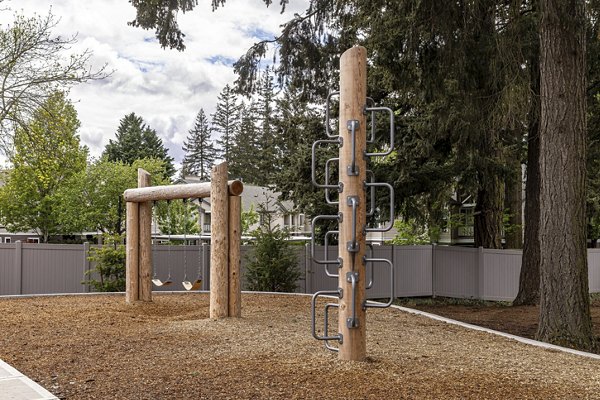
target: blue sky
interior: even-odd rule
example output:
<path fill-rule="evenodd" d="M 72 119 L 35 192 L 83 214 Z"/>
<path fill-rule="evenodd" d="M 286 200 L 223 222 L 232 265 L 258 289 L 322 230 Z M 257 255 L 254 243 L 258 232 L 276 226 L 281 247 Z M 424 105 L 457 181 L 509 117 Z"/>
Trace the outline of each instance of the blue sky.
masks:
<path fill-rule="evenodd" d="M 29 16 L 36 14 L 45 15 L 50 11 L 61 20 L 53 32 L 58 35 L 78 35 L 78 41 L 72 51 L 92 50 L 94 54 L 91 61 L 97 67 L 106 63 L 114 73 L 107 79 L 77 86 L 71 90 L 70 97 L 74 103 L 81 121 L 80 138 L 90 149 L 92 156 L 99 156 L 108 140 L 113 138 L 121 118 L 132 111 L 138 114 L 159 134 L 178 164 L 182 160 L 181 147 L 198 111 L 202 108 L 209 114 L 214 112 L 217 95 L 225 85 L 236 80 L 231 66 L 254 42 L 279 35 L 279 25 L 305 10 L 306 1 L 292 1 L 282 16 L 276 3 L 267 9 L 262 0 L 228 0 L 224 7 L 212 13 L 209 0 L 202 0 L 195 11 L 178 16 L 178 21 L 186 35 L 186 50 L 182 52 L 161 49 L 152 32 L 128 26 L 127 22 L 135 18 L 135 9 L 125 0 L 4 0 L 2 9 L 9 7 L 12 11 L 0 10 L 0 24 L 10 23 L 14 11 Z"/>

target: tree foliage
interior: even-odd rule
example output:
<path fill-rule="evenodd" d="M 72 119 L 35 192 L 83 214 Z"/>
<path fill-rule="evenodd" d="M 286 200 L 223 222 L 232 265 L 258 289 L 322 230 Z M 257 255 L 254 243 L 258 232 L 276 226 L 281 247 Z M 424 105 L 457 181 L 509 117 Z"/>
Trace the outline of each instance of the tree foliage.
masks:
<path fill-rule="evenodd" d="M 58 202 L 56 195 L 62 184 L 78 171 L 86 169 L 87 148 L 81 146 L 77 131 L 80 125 L 75 109 L 62 92 L 55 92 L 36 110 L 30 123 L 18 128 L 15 136 L 14 151 L 10 159 L 13 168 L 8 172 L 6 184 L 0 190 L 0 217 L 10 232 L 36 230 L 42 237 L 45 243 L 52 234 L 66 234 L 70 232 L 59 224 L 59 217 L 57 212 Z"/>
<path fill-rule="evenodd" d="M 302 275 L 297 265 L 296 255 L 292 252 L 288 240 L 289 236 L 288 232 L 272 225 L 273 216 L 268 203 L 260 206 L 258 212 L 262 217 L 260 228 L 253 232 L 254 240 L 254 251 L 246 272 L 247 285 L 249 290 L 258 291 L 285 292 L 294 292 L 296 288 L 296 282 Z"/>
<path fill-rule="evenodd" d="M 16 13 L 12 23 L 0 27 L 0 150 L 8 154 L 11 152 L 13 135 L 17 127 L 24 128 L 38 109 L 58 90 L 65 90 L 78 83 L 105 77 L 105 66 L 95 70 L 90 67 L 91 51 L 86 50 L 82 53 L 67 55 L 71 46 L 77 41 L 75 36 L 66 37 L 56 36 L 51 33 L 59 21 L 49 12 L 47 15 L 28 18 Z M 3 9 L 0 13 L 8 13 L 11 9 Z"/>
<path fill-rule="evenodd" d="M 104 150 L 103 155 L 110 161 L 120 161 L 129 165 L 133 164 L 137 160 L 149 158 L 162 160 L 164 164 L 163 178 L 168 179 L 172 177 L 175 171 L 173 164 L 173 158 L 169 156 L 167 148 L 164 147 L 162 140 L 158 136 L 155 130 L 146 125 L 141 117 L 132 112 L 121 119 L 116 134 L 116 140 L 110 139 Z"/>
<path fill-rule="evenodd" d="M 70 232 L 99 231 L 111 235 L 122 235 L 125 231 L 125 206 L 123 198 L 123 194 L 126 189 L 137 187 L 138 167 L 151 173 L 153 185 L 169 184 L 162 176 L 164 169 L 164 161 L 156 159 L 148 159 L 136 160 L 131 166 L 120 161 L 110 161 L 106 158 L 101 158 L 84 169 L 77 172 L 61 185 L 56 194 L 58 219 L 59 223 L 63 228 Z"/>
<path fill-rule="evenodd" d="M 240 107 L 235 94 L 230 85 L 226 85 L 218 96 L 216 110 L 212 117 L 212 131 L 218 136 L 216 142 L 219 148 L 220 158 L 228 163 L 232 161 L 232 149 L 234 136 L 239 129 Z"/>
<path fill-rule="evenodd" d="M 86 275 L 90 278 L 82 283 L 91 285 L 94 291 L 99 292 L 121 292 L 125 291 L 126 277 L 126 253 L 123 236 L 117 235 L 104 235 L 103 245 L 99 248 L 91 248 L 88 259 L 96 264 L 93 269 L 86 271 Z M 94 278 L 97 274 L 98 279 Z"/>
<path fill-rule="evenodd" d="M 199 213 L 197 208 L 189 199 L 184 200 L 173 200 L 166 202 L 157 202 L 155 209 L 158 226 L 162 234 L 171 235 L 197 234 L 200 232 L 199 221 Z"/>
<path fill-rule="evenodd" d="M 217 155 L 216 151 L 211 139 L 211 131 L 208 120 L 202 108 L 196 117 L 194 125 L 184 143 L 183 148 L 185 155 L 182 164 L 182 178 L 189 174 L 193 174 L 198 176 L 202 180 L 207 182 L 210 178 L 211 170 Z"/>

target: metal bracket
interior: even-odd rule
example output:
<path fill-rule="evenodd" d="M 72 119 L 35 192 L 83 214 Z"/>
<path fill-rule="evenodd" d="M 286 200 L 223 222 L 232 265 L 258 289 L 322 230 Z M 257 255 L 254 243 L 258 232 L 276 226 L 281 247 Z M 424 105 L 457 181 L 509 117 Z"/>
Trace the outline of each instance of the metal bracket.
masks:
<path fill-rule="evenodd" d="M 352 207 L 352 240 L 346 243 L 346 247 L 348 252 L 352 253 L 356 253 L 359 251 L 360 247 L 357 241 L 357 209 L 359 204 L 359 200 L 358 196 L 347 196 L 347 205 Z"/>
<path fill-rule="evenodd" d="M 346 275 L 346 281 L 351 283 L 351 287 L 352 295 L 351 302 L 352 316 L 346 319 L 346 324 L 347 328 L 351 329 L 359 327 L 359 322 L 356 313 L 356 298 L 357 292 L 356 294 L 357 285 L 359 278 L 358 272 L 348 272 Z"/>
<path fill-rule="evenodd" d="M 360 127 L 360 122 L 357 120 L 347 120 L 347 128 L 351 135 L 352 145 L 352 159 L 351 163 L 347 168 L 347 176 L 359 176 L 359 169 L 356 163 L 356 134 Z"/>

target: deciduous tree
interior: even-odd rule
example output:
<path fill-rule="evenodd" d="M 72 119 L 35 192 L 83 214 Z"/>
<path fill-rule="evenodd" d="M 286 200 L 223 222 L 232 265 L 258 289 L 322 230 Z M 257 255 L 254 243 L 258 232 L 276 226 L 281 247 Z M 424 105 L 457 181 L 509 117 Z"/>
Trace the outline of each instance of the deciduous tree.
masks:
<path fill-rule="evenodd" d="M 17 127 L 26 127 L 34 113 L 58 90 L 65 90 L 78 83 L 105 77 L 104 67 L 92 69 L 90 65 L 91 51 L 86 50 L 82 53 L 69 54 L 69 48 L 77 41 L 75 36 L 53 36 L 52 31 L 58 22 L 51 12 L 46 15 L 29 18 L 16 14 L 12 23 L 0 27 L 0 151 L 10 153 L 13 135 Z M 0 13 L 9 13 L 10 9 L 0 9 Z"/>
<path fill-rule="evenodd" d="M 80 125 L 75 109 L 62 92 L 55 92 L 36 110 L 30 123 L 17 129 L 14 144 L 14 151 L 10 158 L 12 169 L 8 172 L 6 184 L 0 190 L 0 217 L 10 232 L 36 230 L 46 243 L 50 235 L 72 233 L 59 224 L 56 195 L 61 186 L 74 174 L 86 168 L 87 148 L 81 146 L 77 131 Z"/>

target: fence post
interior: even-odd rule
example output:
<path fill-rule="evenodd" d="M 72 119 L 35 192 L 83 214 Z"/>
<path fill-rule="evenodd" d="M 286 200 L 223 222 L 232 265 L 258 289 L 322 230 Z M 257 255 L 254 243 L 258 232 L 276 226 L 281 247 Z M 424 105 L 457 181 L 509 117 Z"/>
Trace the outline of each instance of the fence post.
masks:
<path fill-rule="evenodd" d="M 432 255 L 431 256 L 432 281 L 432 297 L 436 299 L 437 293 L 437 273 L 436 260 L 436 256 L 437 244 L 433 243 L 431 246 Z"/>
<path fill-rule="evenodd" d="M 305 243 L 304 249 L 305 255 L 305 263 L 304 267 L 305 273 L 305 288 L 304 293 L 308 294 L 313 292 L 312 291 L 312 279 L 311 262 L 312 260 L 310 255 L 309 244 Z"/>
<path fill-rule="evenodd" d="M 86 273 L 90 268 L 90 262 L 88 258 L 89 250 L 90 250 L 90 246 L 89 242 L 84 242 L 83 245 L 83 278 L 82 278 L 84 283 L 87 279 L 86 278 Z M 89 284 L 85 282 L 84 287 L 84 292 L 86 293 L 90 292 Z"/>
<path fill-rule="evenodd" d="M 485 295 L 484 290 L 485 292 L 485 277 L 484 270 L 485 266 L 484 259 L 484 248 L 480 246 L 478 249 L 477 258 L 478 256 L 477 265 L 477 279 L 478 277 L 477 285 L 478 285 L 477 289 L 477 293 L 478 299 L 484 299 Z"/>
<path fill-rule="evenodd" d="M 14 260 L 15 260 L 14 264 L 15 268 L 15 286 L 16 294 L 23 294 L 23 288 L 22 253 L 22 242 L 19 240 L 15 242 L 15 255 Z"/>

